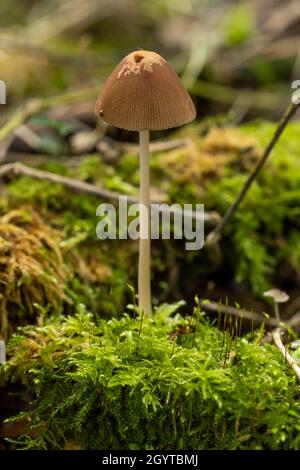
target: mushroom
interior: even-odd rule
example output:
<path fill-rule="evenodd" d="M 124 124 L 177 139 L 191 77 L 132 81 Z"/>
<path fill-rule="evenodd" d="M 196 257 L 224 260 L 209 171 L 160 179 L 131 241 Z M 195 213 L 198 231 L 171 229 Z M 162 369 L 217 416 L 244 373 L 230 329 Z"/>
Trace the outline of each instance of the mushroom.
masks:
<path fill-rule="evenodd" d="M 263 294 L 265 297 L 269 297 L 273 299 L 275 316 L 279 324 L 281 320 L 280 316 L 278 304 L 287 302 L 289 299 L 289 295 L 285 292 L 277 288 L 273 288 L 269 290 L 264 292 Z"/>
<path fill-rule="evenodd" d="M 123 129 L 139 132 L 140 150 L 140 227 L 138 281 L 138 289 L 139 307 L 149 317 L 152 313 L 151 299 L 150 270 L 150 182 L 149 159 L 149 131 L 166 129 L 180 126 L 195 119 L 196 111 L 193 102 L 181 83 L 177 75 L 167 62 L 158 54 L 152 51 L 138 50 L 127 55 L 117 66 L 113 71 L 106 82 L 97 100 L 95 109 L 96 115 L 100 116 L 108 123 Z"/>

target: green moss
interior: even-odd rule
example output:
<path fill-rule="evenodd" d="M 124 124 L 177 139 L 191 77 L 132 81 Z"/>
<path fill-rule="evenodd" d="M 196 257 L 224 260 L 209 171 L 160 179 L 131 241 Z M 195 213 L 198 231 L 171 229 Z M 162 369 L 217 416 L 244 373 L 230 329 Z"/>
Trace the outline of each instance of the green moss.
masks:
<path fill-rule="evenodd" d="M 300 419 L 299 386 L 294 375 L 276 348 L 270 345 L 260 346 L 262 331 L 251 338 L 234 338 L 229 331 L 222 333 L 208 322 L 197 307 L 192 316 L 185 319 L 177 313 L 178 305 L 170 306 L 164 305 L 157 309 L 153 320 L 134 318 L 126 315 L 120 319 L 96 320 L 81 307 L 75 316 L 60 320 L 49 320 L 45 327 L 24 327 L 18 335 L 12 338 L 9 347 L 10 361 L 4 368 L 7 379 L 21 381 L 35 393 L 33 408 L 29 415 L 28 435 L 22 437 L 18 446 L 28 448 L 61 448 L 71 441 L 84 448 L 97 449 L 243 449 L 300 449 Z"/>
<path fill-rule="evenodd" d="M 224 246 L 227 246 L 227 253 L 231 253 L 238 261 L 235 266 L 235 277 L 237 281 L 249 280 L 253 290 L 258 293 L 263 291 L 272 281 L 273 276 L 283 258 L 288 259 L 295 268 L 299 242 L 299 209 L 300 187 L 300 153 L 297 141 L 300 127 L 298 123 L 291 123 L 285 131 L 281 139 L 275 147 L 269 161 L 263 170 L 245 198 L 239 210 L 227 228 L 224 239 Z M 244 172 L 235 175 L 232 169 L 225 179 L 210 183 L 207 188 L 210 200 L 210 207 L 217 208 L 222 214 L 236 196 L 247 176 Z M 245 133 L 256 138 L 261 147 L 265 147 L 274 132 L 274 125 L 264 122 L 257 122 L 243 126 Z M 225 253 L 225 264 L 229 258 Z"/>
<path fill-rule="evenodd" d="M 214 255 L 206 250 L 192 254 L 182 252 L 174 241 L 168 241 L 168 252 L 163 243 L 157 243 L 154 264 L 154 279 L 158 280 L 155 286 L 161 281 L 160 276 L 167 278 L 175 263 L 195 276 L 188 279 L 184 275 L 178 279 L 182 293 L 195 291 L 200 275 L 203 285 L 207 284 L 208 277 L 216 275 L 226 268 L 226 279 L 247 284 L 254 295 L 258 296 L 272 284 L 276 283 L 276 272 L 284 259 L 290 269 L 292 283 L 298 268 L 299 246 L 300 154 L 298 140 L 300 125 L 296 122 L 289 125 L 276 145 L 269 160 L 245 198 L 238 211 L 228 224 L 221 240 L 222 259 L 212 259 Z M 181 203 L 204 203 L 206 211 L 212 210 L 223 214 L 237 195 L 252 168 L 260 157 L 263 149 L 269 141 L 274 131 L 274 124 L 263 121 L 256 121 L 236 129 L 224 124 L 216 125 L 210 120 L 207 125 L 189 127 L 178 132 L 178 136 L 191 138 L 191 143 L 181 148 L 166 152 L 153 154 L 151 158 L 151 178 L 154 194 L 167 201 Z M 58 185 L 22 177 L 12 182 L 8 187 L 11 206 L 26 200 L 48 219 L 51 210 L 54 222 L 63 228 L 71 239 L 79 235 L 85 237 L 85 243 L 100 250 L 110 250 L 105 243 L 95 245 L 96 240 L 95 229 L 97 222 L 95 211 L 101 200 L 90 196 L 76 195 Z M 115 165 L 106 164 L 99 156 L 87 156 L 78 168 L 50 167 L 52 171 L 86 180 L 121 193 L 137 194 L 139 182 L 139 160 L 137 155 L 128 154 L 123 156 Z M 134 282 L 136 276 L 135 263 L 130 262 L 135 253 L 134 249 L 129 254 L 130 273 L 124 272 L 126 278 Z M 111 257 L 113 267 L 120 264 L 115 257 Z M 158 287 L 156 295 L 161 295 Z"/>
<path fill-rule="evenodd" d="M 88 198 L 81 199 L 77 194 L 72 199 L 62 187 L 63 197 L 59 202 L 57 198 L 58 187 L 56 195 L 49 184 L 49 192 L 61 207 L 66 207 L 63 215 L 57 205 L 52 204 L 51 198 L 46 196 L 47 185 L 43 185 L 42 192 L 39 182 L 33 181 L 29 191 L 32 195 L 36 191 L 34 207 L 25 196 L 21 200 L 21 190 L 27 179 L 17 182 L 14 204 L 2 200 L 0 216 L 0 250 L 1 264 L 0 287 L 0 307 L 1 313 L 0 334 L 5 338 L 20 325 L 35 322 L 40 313 L 37 304 L 43 308 L 47 307 L 47 315 L 73 311 L 75 305 L 83 303 L 103 317 L 109 317 L 113 314 L 122 313 L 125 304 L 126 286 L 132 276 L 128 260 L 135 255 L 135 248 L 128 243 L 125 251 L 122 246 L 113 241 L 109 244 L 98 240 L 94 232 L 96 223 L 93 201 Z M 76 206 L 76 219 L 72 211 Z M 12 184 L 11 191 L 15 189 Z"/>

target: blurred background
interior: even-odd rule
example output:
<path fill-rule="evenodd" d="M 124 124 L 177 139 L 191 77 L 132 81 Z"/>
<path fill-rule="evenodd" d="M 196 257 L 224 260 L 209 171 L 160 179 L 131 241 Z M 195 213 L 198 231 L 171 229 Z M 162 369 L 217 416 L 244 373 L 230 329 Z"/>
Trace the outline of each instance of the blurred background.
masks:
<path fill-rule="evenodd" d="M 28 165 L 22 178 L 9 178 L 20 172 L 11 167 L 1 167 L 4 184 L 0 188 L 6 198 L 0 205 L 3 215 L 10 210 L 15 224 L 23 224 L 14 215 L 14 209 L 26 204 L 26 218 L 34 211 L 60 230 L 62 255 L 67 261 L 66 249 L 72 259 L 65 271 L 71 270 L 76 279 L 69 281 L 66 274 L 54 272 L 53 278 L 61 275 L 62 289 L 60 301 L 65 310 L 65 293 L 86 305 L 101 314 L 120 314 L 131 297 L 127 290 L 127 282 L 136 285 L 137 244 L 113 245 L 100 244 L 95 235 L 97 198 L 75 196 L 69 189 L 32 178 L 31 167 L 74 178 L 117 193 L 137 197 L 139 185 L 137 134 L 97 124 L 93 109 L 101 86 L 115 65 L 128 53 L 139 48 L 154 50 L 168 60 L 179 74 L 197 106 L 198 117 L 195 123 L 183 129 L 152 133 L 152 139 L 162 140 L 151 157 L 152 196 L 159 200 L 182 203 L 204 203 L 212 226 L 233 200 L 274 132 L 273 122 L 277 122 L 289 103 L 292 95 L 292 82 L 300 78 L 300 0 L 65 0 L 0 0 L 0 78 L 7 84 L 7 105 L 0 105 L 0 161 L 4 164 L 19 162 Z M 274 285 L 286 289 L 292 297 L 286 315 L 290 315 L 300 308 L 300 248 L 299 225 L 300 169 L 297 114 L 276 147 L 268 164 L 224 234 L 218 251 L 203 250 L 188 254 L 176 240 L 153 243 L 153 287 L 155 303 L 184 299 L 193 304 L 194 293 L 217 301 L 229 297 L 231 303 L 238 301 L 244 306 L 260 310 L 266 306 L 263 292 Z M 16 297 L 10 301 L 23 309 L 19 287 L 28 295 L 26 288 L 36 281 L 40 287 L 40 276 L 29 275 L 26 264 L 23 271 L 18 265 L 14 283 Z M 34 302 L 53 306 L 53 297 L 42 294 L 27 301 L 30 309 Z M 8 264 L 19 256 L 5 252 Z M 3 296 L 11 296 L 11 286 Z M 53 292 L 58 293 L 53 281 Z"/>
<path fill-rule="evenodd" d="M 7 83 L 8 95 L 8 108 L 1 108 L 1 115 L 29 96 L 47 96 L 59 93 L 67 89 L 85 89 L 99 86 L 117 62 L 130 51 L 140 48 L 155 50 L 170 61 L 195 99 L 200 117 L 214 113 L 230 113 L 238 122 L 254 116 L 278 117 L 291 93 L 291 81 L 300 77 L 300 9 L 298 0 L 239 0 L 26 0 L 0 0 L 0 78 Z"/>

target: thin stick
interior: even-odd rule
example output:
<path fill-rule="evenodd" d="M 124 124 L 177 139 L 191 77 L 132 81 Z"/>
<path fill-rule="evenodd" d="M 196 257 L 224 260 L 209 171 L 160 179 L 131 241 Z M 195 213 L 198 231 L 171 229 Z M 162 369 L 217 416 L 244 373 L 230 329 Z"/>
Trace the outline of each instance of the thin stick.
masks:
<path fill-rule="evenodd" d="M 149 150 L 151 153 L 157 153 L 174 150 L 188 145 L 192 142 L 190 138 L 180 138 L 182 139 L 164 140 L 156 141 L 149 144 Z M 123 143 L 122 148 L 123 152 L 134 154 L 139 154 L 139 145 L 127 143 Z"/>
<path fill-rule="evenodd" d="M 297 330 L 300 325 L 300 312 L 296 312 L 287 322 L 289 326 Z"/>
<path fill-rule="evenodd" d="M 149 131 L 140 131 L 140 196 L 139 200 L 140 204 L 140 228 L 139 251 L 138 285 L 139 303 L 140 308 L 145 315 L 152 316 L 151 297 L 150 259 L 151 240 L 150 231 L 150 179 L 149 156 Z"/>
<path fill-rule="evenodd" d="M 211 311 L 224 314 L 227 323 L 227 314 L 235 316 L 258 323 L 264 322 L 269 323 L 273 326 L 277 326 L 278 324 L 276 318 L 271 318 L 267 319 L 262 315 L 258 313 L 245 310 L 241 310 L 234 307 L 215 302 L 209 302 L 205 301 L 201 303 L 201 307 L 205 310 Z M 288 324 L 288 320 L 286 323 Z"/>
<path fill-rule="evenodd" d="M 49 181 L 55 183 L 63 185 L 73 191 L 79 193 L 88 194 L 102 197 L 102 198 L 110 200 L 118 200 L 123 195 L 89 183 L 87 183 L 77 179 L 63 176 L 50 172 L 36 169 L 19 162 L 12 163 L 8 163 L 0 166 L 0 178 L 7 176 L 18 176 L 22 175 L 45 181 Z M 204 222 L 213 225 L 215 225 L 219 219 L 219 214 L 215 212 L 208 212 L 204 214 Z M 158 204 L 153 206 L 154 211 L 159 210 L 163 213 L 169 210 L 163 205 L 159 208 L 159 201 L 152 201 Z M 126 196 L 129 203 L 137 203 L 138 199 L 133 196 Z M 191 211 L 191 216 L 194 220 L 197 216 L 196 211 Z M 172 212 L 177 213 L 177 209 L 175 207 Z"/>
<path fill-rule="evenodd" d="M 19 108 L 11 117 L 7 122 L 7 123 L 2 126 L 0 130 L 0 141 L 4 139 L 12 133 L 32 116 L 40 111 L 43 107 L 43 101 L 40 99 L 33 99 L 28 101 L 25 105 Z"/>
<path fill-rule="evenodd" d="M 300 381 L 300 368 L 284 346 L 281 340 L 281 333 L 282 329 L 278 328 L 272 332 L 272 336 L 275 344 L 290 366 L 291 366 L 295 373 L 299 381 Z"/>
<path fill-rule="evenodd" d="M 63 176 L 50 172 L 36 169 L 18 162 L 15 163 L 7 164 L 0 166 L 0 178 L 1 178 L 7 175 L 22 175 L 31 177 L 40 180 L 61 184 L 71 189 L 75 192 L 89 194 L 102 197 L 106 199 L 113 200 L 118 199 L 121 195 L 112 191 L 73 178 Z M 137 199 L 128 196 L 128 200 L 131 202 L 137 202 Z"/>
<path fill-rule="evenodd" d="M 136 358 L 138 354 L 138 348 L 141 334 L 143 322 L 144 316 L 144 312 L 142 309 L 141 316 L 140 325 L 139 329 L 137 342 L 136 347 Z"/>
<path fill-rule="evenodd" d="M 211 245 L 217 242 L 221 233 L 225 226 L 228 221 L 236 211 L 256 177 L 267 160 L 272 150 L 279 139 L 282 133 L 289 121 L 296 111 L 300 103 L 297 104 L 291 103 L 286 110 L 283 116 L 279 122 L 277 127 L 269 143 L 264 152 L 262 157 L 251 174 L 248 177 L 242 189 L 237 197 L 233 203 L 229 208 L 221 220 L 218 224 L 209 234 L 206 240 L 206 245 Z"/>
<path fill-rule="evenodd" d="M 67 92 L 63 94 L 41 99 L 32 99 L 19 108 L 15 112 L 7 122 L 7 123 L 2 126 L 0 130 L 0 141 L 4 139 L 13 132 L 21 125 L 34 115 L 43 110 L 54 106 L 82 101 L 94 97 L 99 87 L 89 87 L 91 88 L 72 92 Z"/>
<path fill-rule="evenodd" d="M 241 310 L 232 306 L 224 305 L 219 302 L 207 301 L 203 301 L 201 304 L 201 308 L 207 311 L 215 312 L 219 315 L 221 314 L 225 315 L 225 323 L 227 320 L 227 314 L 235 316 L 240 318 L 239 333 L 239 337 L 241 334 L 242 320 L 244 319 L 252 321 L 256 323 L 260 323 L 264 322 L 272 327 L 278 327 L 278 322 L 276 318 L 271 317 L 267 318 L 259 313 L 243 309 Z M 296 314 L 284 322 L 285 325 L 295 330 L 299 330 L 300 320 L 300 312 L 297 312 Z"/>

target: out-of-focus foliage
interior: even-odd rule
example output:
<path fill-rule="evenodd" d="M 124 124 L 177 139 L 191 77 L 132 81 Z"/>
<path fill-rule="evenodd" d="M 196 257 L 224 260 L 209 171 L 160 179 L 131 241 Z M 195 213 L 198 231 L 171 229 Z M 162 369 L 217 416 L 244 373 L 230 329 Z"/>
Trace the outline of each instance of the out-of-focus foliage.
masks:
<path fill-rule="evenodd" d="M 88 86 L 102 81 L 117 61 L 128 52 L 138 48 L 153 49 L 165 56 L 181 74 L 184 82 L 195 93 L 206 98 L 207 104 L 214 106 L 215 101 L 220 108 L 224 98 L 218 89 L 219 84 L 229 85 L 237 98 L 242 96 L 244 88 L 255 89 L 258 85 L 268 91 L 277 92 L 280 97 L 283 86 L 288 97 L 291 78 L 296 78 L 299 71 L 297 56 L 299 48 L 299 17 L 296 0 L 290 2 L 267 0 L 263 3 L 258 0 L 223 1 L 189 0 L 185 1 L 149 0 L 66 0 L 18 1 L 2 0 L 0 7 L 0 36 L 1 44 L 0 67 L 0 78 L 7 81 L 10 103 L 21 97 L 39 94 L 47 95 L 69 87 Z M 266 109 L 278 110 L 282 102 L 272 102 L 267 95 Z M 210 84 L 210 89 L 205 86 L 199 79 L 203 79 Z M 254 101 L 249 108 L 261 104 Z M 227 106 L 233 104 L 226 100 Z"/>
<path fill-rule="evenodd" d="M 236 6 L 235 4 L 231 10 L 230 8 L 228 12 L 225 16 L 224 25 L 224 31 L 226 42 L 228 46 L 235 46 L 239 45 L 248 40 L 255 34 L 255 30 L 254 9 L 250 2 L 238 2 Z"/>

